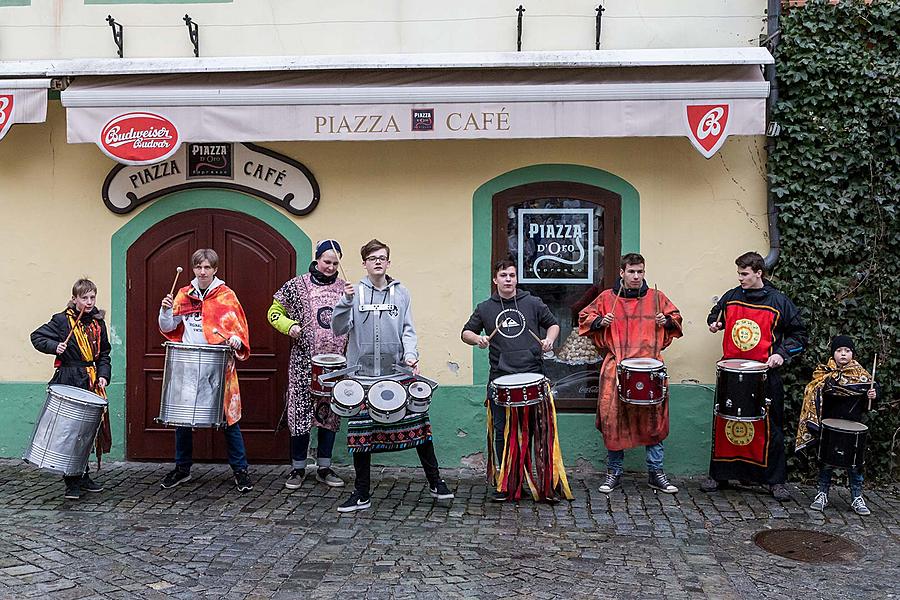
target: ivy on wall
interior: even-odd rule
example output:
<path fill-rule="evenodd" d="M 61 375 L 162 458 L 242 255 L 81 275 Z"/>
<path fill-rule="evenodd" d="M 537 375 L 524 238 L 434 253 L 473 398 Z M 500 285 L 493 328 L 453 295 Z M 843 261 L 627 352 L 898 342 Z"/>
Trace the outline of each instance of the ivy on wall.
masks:
<path fill-rule="evenodd" d="M 780 286 L 802 310 L 810 332 L 810 346 L 787 375 L 786 437 L 792 449 L 803 389 L 817 363 L 827 361 L 832 335 L 851 334 L 856 344 L 856 358 L 871 372 L 874 353 L 878 355 L 877 379 L 884 388 L 878 411 L 870 414 L 866 470 L 866 479 L 886 481 L 900 476 L 900 356 L 900 206 L 900 51 L 900 1 L 842 1 L 835 4 L 820 0 L 786 12 L 781 19 L 781 36 L 775 55 L 780 98 L 773 108 L 773 120 L 782 127 L 769 160 L 769 178 L 778 203 L 783 252 L 774 274 Z M 811 475 L 816 464 L 815 458 L 796 456 L 791 459 L 795 474 Z"/>

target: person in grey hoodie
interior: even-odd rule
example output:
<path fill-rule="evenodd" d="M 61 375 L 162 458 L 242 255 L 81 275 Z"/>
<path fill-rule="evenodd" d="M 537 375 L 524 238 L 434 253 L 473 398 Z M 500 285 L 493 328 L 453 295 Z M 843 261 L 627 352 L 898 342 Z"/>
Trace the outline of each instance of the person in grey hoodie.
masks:
<path fill-rule="evenodd" d="M 394 364 L 408 366 L 418 375 L 417 335 L 413 324 L 409 291 L 398 281 L 386 275 L 390 264 L 390 248 L 374 238 L 361 248 L 361 256 L 367 275 L 358 284 L 346 283 L 343 295 L 334 307 L 331 324 L 334 335 L 348 335 L 347 367 L 360 366 L 357 375 L 368 377 L 391 376 Z M 396 423 L 385 424 L 373 421 L 365 410 L 348 421 L 348 449 L 353 457 L 355 474 L 354 493 L 337 508 L 340 513 L 367 509 L 371 506 L 370 495 L 371 453 L 387 452 L 416 448 L 427 479 L 431 496 L 437 499 L 452 499 L 454 495 L 441 478 L 433 443 L 428 413 L 411 413 Z"/>

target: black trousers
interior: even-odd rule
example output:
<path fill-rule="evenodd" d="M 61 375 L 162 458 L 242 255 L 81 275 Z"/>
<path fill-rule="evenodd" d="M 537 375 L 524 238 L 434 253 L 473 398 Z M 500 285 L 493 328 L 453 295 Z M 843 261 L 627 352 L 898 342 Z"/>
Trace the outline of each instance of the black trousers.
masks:
<path fill-rule="evenodd" d="M 355 473 L 355 490 L 365 497 L 369 497 L 371 482 L 371 453 L 365 452 L 352 453 Z M 430 487 L 435 487 L 441 480 L 439 468 L 432 439 L 415 447 Z"/>

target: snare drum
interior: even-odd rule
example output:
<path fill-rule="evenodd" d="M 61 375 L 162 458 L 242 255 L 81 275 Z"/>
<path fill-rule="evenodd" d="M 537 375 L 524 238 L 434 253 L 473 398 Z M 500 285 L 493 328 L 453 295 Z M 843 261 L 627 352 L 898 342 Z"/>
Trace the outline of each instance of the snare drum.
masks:
<path fill-rule="evenodd" d="M 233 350 L 227 345 L 197 345 L 174 342 L 165 342 L 166 352 L 159 417 L 155 420 L 166 425 L 200 428 L 223 427 L 227 425 L 224 412 L 225 385 L 227 370 L 233 358 Z"/>
<path fill-rule="evenodd" d="M 667 383 L 668 379 L 665 366 L 661 361 L 651 358 L 631 358 L 621 360 L 617 366 L 618 376 L 618 394 L 621 401 L 629 404 L 642 405 L 657 405 L 663 402 L 667 393 Z"/>
<path fill-rule="evenodd" d="M 406 415 L 407 396 L 404 388 L 399 382 L 390 380 L 383 380 L 372 384 L 367 393 L 367 404 L 369 415 L 374 421 L 386 424 L 395 423 L 403 419 Z"/>
<path fill-rule="evenodd" d="M 30 444 L 22 458 L 38 467 L 62 473 L 67 476 L 79 476 L 84 474 L 99 426 L 107 406 L 107 401 L 93 392 L 67 385 L 55 384 L 49 386 L 45 403 L 35 425 Z"/>
<path fill-rule="evenodd" d="M 822 419 L 821 424 L 821 436 L 818 453 L 818 457 L 821 462 L 834 467 L 850 469 L 858 469 L 864 465 L 868 427 L 862 423 L 841 419 Z"/>
<path fill-rule="evenodd" d="M 511 407 L 521 407 L 541 403 L 547 398 L 547 380 L 543 375 L 535 373 L 521 373 L 497 377 L 490 383 L 492 401 L 500 406 Z"/>
<path fill-rule="evenodd" d="M 407 411 L 413 413 L 422 413 L 427 412 L 430 406 L 433 390 L 431 386 L 423 381 L 413 381 L 407 387 L 408 400 L 407 403 Z"/>
<path fill-rule="evenodd" d="M 343 417 L 351 417 L 359 414 L 363 407 L 365 398 L 365 391 L 360 383 L 352 379 L 344 379 L 335 383 L 331 391 L 332 396 L 331 405 L 331 410 L 336 414 Z"/>
<path fill-rule="evenodd" d="M 334 381 L 321 382 L 318 377 L 346 367 L 346 359 L 343 355 L 337 354 L 317 354 L 311 358 L 312 368 L 312 372 L 310 386 L 310 390 L 313 395 L 327 397 L 331 396 L 331 391 L 335 384 Z"/>
<path fill-rule="evenodd" d="M 738 421 L 754 421 L 764 419 L 770 401 L 767 397 L 767 367 L 765 363 L 742 359 L 726 359 L 717 362 L 715 413 L 726 419 Z"/>

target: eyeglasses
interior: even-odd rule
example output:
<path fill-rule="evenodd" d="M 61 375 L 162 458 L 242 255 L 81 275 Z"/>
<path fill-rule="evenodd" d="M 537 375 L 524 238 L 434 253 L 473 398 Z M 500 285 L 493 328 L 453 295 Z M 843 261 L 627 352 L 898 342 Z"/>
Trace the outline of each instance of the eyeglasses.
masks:
<path fill-rule="evenodd" d="M 387 256 L 370 256 L 365 259 L 365 260 L 369 262 L 378 263 L 384 263 L 389 261 L 387 260 L 389 260 Z"/>

